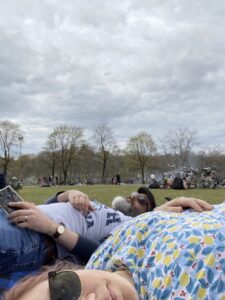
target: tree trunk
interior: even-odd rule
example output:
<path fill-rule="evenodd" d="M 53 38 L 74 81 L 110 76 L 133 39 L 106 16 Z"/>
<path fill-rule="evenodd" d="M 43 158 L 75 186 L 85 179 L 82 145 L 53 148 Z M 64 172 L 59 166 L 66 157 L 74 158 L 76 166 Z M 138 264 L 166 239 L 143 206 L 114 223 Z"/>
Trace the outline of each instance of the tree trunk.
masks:
<path fill-rule="evenodd" d="M 144 168 L 141 169 L 142 179 L 142 184 L 145 184 L 145 173 Z"/>

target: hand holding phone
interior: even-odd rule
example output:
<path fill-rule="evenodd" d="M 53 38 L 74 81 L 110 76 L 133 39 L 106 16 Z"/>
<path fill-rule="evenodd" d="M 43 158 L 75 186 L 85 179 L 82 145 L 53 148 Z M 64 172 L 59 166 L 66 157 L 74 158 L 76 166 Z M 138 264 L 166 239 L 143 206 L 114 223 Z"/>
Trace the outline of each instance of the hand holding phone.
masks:
<path fill-rule="evenodd" d="M 2 208 L 8 216 L 11 212 L 12 212 L 16 210 L 16 208 L 9 207 L 8 203 L 11 202 L 17 202 L 24 201 L 16 192 L 12 187 L 8 185 L 4 188 L 0 190 L 0 208 Z"/>

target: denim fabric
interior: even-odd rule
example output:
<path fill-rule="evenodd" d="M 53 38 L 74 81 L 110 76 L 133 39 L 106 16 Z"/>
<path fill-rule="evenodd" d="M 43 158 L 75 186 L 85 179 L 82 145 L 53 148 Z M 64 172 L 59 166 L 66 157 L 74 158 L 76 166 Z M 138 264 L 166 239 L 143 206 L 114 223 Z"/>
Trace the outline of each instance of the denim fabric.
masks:
<path fill-rule="evenodd" d="M 28 229 L 22 229 L 17 227 L 9 222 L 6 214 L 0 208 L 0 275 L 11 272 L 26 271 L 38 269 L 42 265 L 45 258 L 45 247 L 43 235 Z"/>

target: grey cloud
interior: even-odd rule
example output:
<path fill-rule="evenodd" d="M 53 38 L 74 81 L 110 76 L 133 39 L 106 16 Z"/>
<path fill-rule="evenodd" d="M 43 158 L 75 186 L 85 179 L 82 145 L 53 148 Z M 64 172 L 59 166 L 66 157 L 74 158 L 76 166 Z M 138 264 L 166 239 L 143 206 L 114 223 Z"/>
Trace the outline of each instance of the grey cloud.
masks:
<path fill-rule="evenodd" d="M 89 136 L 94 125 L 99 122 L 107 122 L 113 129 L 119 144 L 124 146 L 129 137 L 143 130 L 148 130 L 157 141 L 168 130 L 179 126 L 196 128 L 199 132 L 200 142 L 206 144 L 224 143 L 223 136 L 224 120 L 222 112 L 224 94 L 224 58 L 225 44 L 223 39 L 225 2 L 221 0 L 201 0 L 197 1 L 161 0 L 88 1 L 63 1 L 49 0 L 39 1 L 35 0 L 7 1 L 0 0 L 1 11 L 0 16 L 0 119 L 10 119 L 21 124 L 25 136 L 24 151 L 37 152 L 45 141 L 48 135 L 55 126 L 65 123 L 82 126 Z"/>

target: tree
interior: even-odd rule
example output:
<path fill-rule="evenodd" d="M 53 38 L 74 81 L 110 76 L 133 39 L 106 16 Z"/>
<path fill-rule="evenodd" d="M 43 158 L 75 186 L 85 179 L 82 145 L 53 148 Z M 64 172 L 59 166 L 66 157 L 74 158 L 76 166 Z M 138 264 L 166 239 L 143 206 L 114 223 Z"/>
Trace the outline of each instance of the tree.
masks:
<path fill-rule="evenodd" d="M 174 163 L 176 168 L 183 167 L 189 167 L 190 165 L 190 157 L 191 151 L 193 147 L 196 143 L 197 131 L 186 128 L 178 128 L 178 129 L 171 131 L 173 130 L 168 131 L 162 141 L 162 145 L 166 156 L 172 154 L 174 160 L 173 163 Z"/>
<path fill-rule="evenodd" d="M 201 151 L 199 151 L 198 156 L 197 154 L 199 164 L 199 168 L 211 167 L 212 169 L 217 171 L 217 173 L 223 176 L 225 175 L 224 167 L 225 163 L 225 151 L 224 146 L 220 145 L 213 145 L 215 146 L 203 147 L 205 148 Z"/>
<path fill-rule="evenodd" d="M 102 163 L 102 174 L 101 179 L 102 183 L 106 183 L 106 173 L 107 163 L 109 159 L 111 153 L 116 147 L 112 129 L 106 124 L 102 123 L 97 125 L 94 128 L 93 138 L 98 152 L 97 154 L 99 157 Z"/>
<path fill-rule="evenodd" d="M 74 174 L 77 182 L 81 182 L 85 181 L 87 183 L 93 183 L 97 181 L 97 177 L 100 173 L 99 163 L 98 162 L 93 148 L 87 144 L 83 144 L 80 148 L 77 155 L 74 163 L 75 163 L 77 167 L 75 168 L 74 169 Z"/>
<path fill-rule="evenodd" d="M 150 134 L 146 132 L 142 132 L 137 135 L 132 137 L 130 137 L 129 141 L 128 141 L 126 149 L 128 153 L 132 158 L 134 160 L 138 163 L 141 173 L 142 182 L 144 185 L 145 181 L 145 170 L 146 166 L 149 161 L 151 156 L 156 150 L 156 146 L 154 141 Z"/>
<path fill-rule="evenodd" d="M 57 141 L 55 137 L 49 136 L 49 137 L 44 148 L 45 150 L 46 155 L 47 159 L 50 163 L 50 166 L 52 179 L 54 179 L 55 175 L 55 174 L 57 163 L 59 160 L 59 150 L 57 146 Z"/>
<path fill-rule="evenodd" d="M 8 168 L 9 164 L 15 153 L 15 147 L 19 145 L 20 145 L 21 142 L 20 137 L 22 136 L 20 128 L 20 126 L 7 120 L 5 121 L 1 121 L 0 124 L 0 152 L 2 152 L 1 161 L 2 159 L 3 171 L 5 178 L 7 175 Z"/>
<path fill-rule="evenodd" d="M 62 125 L 62 126 L 57 127 L 53 130 L 52 134 L 50 134 L 48 138 L 47 145 L 51 145 L 52 149 L 52 150 L 52 154 L 58 152 L 59 154 L 60 160 L 63 176 L 63 180 L 65 184 L 67 183 L 67 179 L 69 167 L 71 162 L 80 143 L 83 133 L 82 128 L 78 127 Z M 53 147 L 54 148 L 56 149 L 53 151 Z"/>

